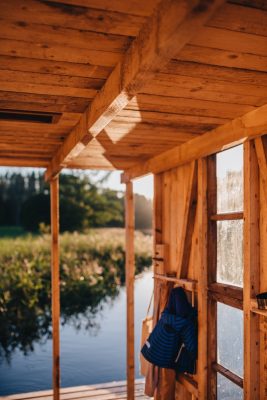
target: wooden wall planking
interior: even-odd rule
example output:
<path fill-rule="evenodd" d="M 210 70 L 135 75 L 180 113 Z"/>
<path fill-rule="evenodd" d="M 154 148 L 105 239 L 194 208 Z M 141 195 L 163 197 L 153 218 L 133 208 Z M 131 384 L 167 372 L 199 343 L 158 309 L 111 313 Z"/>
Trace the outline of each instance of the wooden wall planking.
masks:
<path fill-rule="evenodd" d="M 164 274 L 175 273 L 177 277 L 188 278 L 195 278 L 197 271 L 198 262 L 196 258 L 198 237 L 197 224 L 190 214 L 196 205 L 196 198 L 197 168 L 196 163 L 189 163 L 189 164 L 155 175 L 154 212 L 156 222 L 155 227 L 156 243 L 162 243 L 168 248 L 169 258 L 164 263 Z M 188 400 L 192 399 L 192 393 L 196 393 L 198 390 L 182 378 L 175 382 L 175 377 L 173 371 L 164 369 L 160 369 L 159 376 L 159 384 L 156 399 L 161 400 L 179 399 Z M 161 311 L 165 305 L 170 288 L 165 282 L 161 294 Z M 197 381 L 198 377 L 194 375 L 194 381 Z M 175 384 L 175 393 L 174 390 L 174 382 Z"/>
<path fill-rule="evenodd" d="M 260 181 L 254 144 L 254 140 L 245 142 L 245 212 L 245 235 L 244 246 L 245 250 L 244 309 L 245 348 L 244 352 L 245 362 L 245 372 L 244 387 L 245 399 L 265 399 L 267 384 L 267 361 L 266 357 L 267 335 L 266 329 L 267 323 L 266 318 L 251 313 L 251 298 L 260 291 L 267 291 L 267 275 L 266 271 L 267 249 L 266 235 L 267 229 L 267 210 L 264 187 L 266 180 L 263 173 Z M 218 291 L 220 285 L 216 283 L 216 252 L 214 245 L 216 241 L 216 221 L 210 217 L 216 214 L 216 163 L 214 154 L 206 160 L 201 158 L 198 162 L 198 194 L 197 217 L 191 238 L 190 259 L 188 268 L 184 273 L 184 277 L 198 280 L 198 296 L 197 300 L 199 316 L 199 355 L 197 375 L 193 377 L 197 385 L 198 399 L 217 399 L 217 390 L 216 371 L 212 368 L 212 364 L 217 361 L 217 333 L 216 329 L 217 312 L 215 297 L 211 296 L 208 302 L 207 290 L 208 286 Z M 165 273 L 176 273 L 178 277 L 181 272 L 178 261 L 181 254 L 181 249 L 185 244 L 185 237 L 182 233 L 182 228 L 186 221 L 186 207 L 192 174 L 190 163 L 155 175 L 158 183 L 155 187 L 155 193 L 154 206 L 157 211 L 155 216 L 160 226 L 160 232 L 155 228 L 156 243 L 162 243 L 168 246 L 169 252 L 169 260 L 164 265 Z M 166 388 L 169 382 L 171 386 L 174 378 L 161 369 L 160 374 L 160 384 L 157 399 L 163 400 L 171 398 L 172 394 L 168 397 L 162 388 Z M 191 395 L 182 379 L 176 382 L 175 399 L 189 399 Z M 242 309 L 243 299 L 242 291 L 230 286 L 225 296 L 232 299 L 235 291 L 237 298 L 235 306 Z M 264 155 L 267 149 L 265 139 L 263 136 Z M 207 251 L 209 255 L 209 273 L 207 262 Z M 259 161 L 262 165 L 263 158 Z"/>
<path fill-rule="evenodd" d="M 164 221 L 170 213 L 166 204 L 170 204 L 168 200 L 170 191 L 170 187 L 168 183 L 170 179 L 162 174 L 158 174 L 154 176 L 154 214 L 153 218 L 154 244 L 154 254 L 156 254 L 156 246 L 159 244 L 164 244 L 168 243 L 169 231 L 167 231 L 167 237 L 165 236 L 164 225 Z M 175 388 L 175 379 L 173 371 L 165 369 L 159 369 L 158 367 L 156 371 L 158 383 L 154 398 L 157 400 L 166 399 L 174 400 Z M 163 311 L 167 301 L 169 291 L 173 284 L 172 283 L 155 280 L 154 287 L 154 297 L 161 296 L 158 300 L 160 302 L 159 307 L 159 314 Z M 170 272 L 169 265 L 169 258 L 165 252 L 163 264 L 164 271 Z M 154 325 L 157 321 L 159 315 L 154 315 Z"/>

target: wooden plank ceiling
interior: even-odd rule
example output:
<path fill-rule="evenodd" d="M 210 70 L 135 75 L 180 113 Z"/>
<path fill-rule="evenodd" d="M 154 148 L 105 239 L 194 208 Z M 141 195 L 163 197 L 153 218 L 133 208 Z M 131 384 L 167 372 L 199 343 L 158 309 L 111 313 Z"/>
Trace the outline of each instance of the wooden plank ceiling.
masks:
<path fill-rule="evenodd" d="M 150 16 L 157 7 L 159 0 L 56 0 L 9 0 L 0 7 L 0 110 L 11 110 L 60 114 L 53 124 L 20 121 L 0 120 L 0 165 L 48 167 L 58 172 L 63 166 L 72 168 L 127 169 L 138 163 L 203 134 L 267 103 L 267 3 L 263 1 L 232 0 L 220 5 L 196 32 L 185 40 L 177 52 L 169 53 L 171 59 L 153 68 L 153 74 L 140 81 L 125 102 L 108 116 L 108 121 L 100 131 L 88 133 L 92 100 L 96 102 L 112 79 L 111 73 L 124 59 L 127 51 L 135 50 L 134 40 L 140 31 L 145 32 L 154 24 Z M 82 137 L 75 134 L 79 130 L 83 129 Z M 65 157 L 59 158 L 63 148 Z"/>

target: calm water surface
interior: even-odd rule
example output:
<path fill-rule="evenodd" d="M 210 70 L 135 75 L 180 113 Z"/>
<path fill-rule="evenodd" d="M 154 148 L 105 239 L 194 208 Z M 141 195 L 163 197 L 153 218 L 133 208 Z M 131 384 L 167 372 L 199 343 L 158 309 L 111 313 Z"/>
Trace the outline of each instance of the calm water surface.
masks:
<path fill-rule="evenodd" d="M 69 322 L 61 327 L 61 386 L 64 387 L 106 382 L 126 379 L 125 369 L 126 365 L 126 299 L 125 288 L 121 288 L 118 297 L 102 304 L 103 308 L 95 317 L 93 327 L 87 328 L 88 321 L 82 314 L 79 319 L 79 325 Z M 52 375 L 51 371 L 52 359 L 52 340 L 47 340 L 44 344 L 34 344 L 34 352 L 26 356 L 18 350 L 13 353 L 9 364 L 4 360 L 0 360 L 0 395 L 26 392 L 49 389 L 52 387 Z M 136 349 L 136 378 L 140 377 L 138 370 L 138 360 L 140 345 L 141 322 L 144 317 L 153 288 L 152 271 L 147 271 L 135 280 L 135 327 Z"/>

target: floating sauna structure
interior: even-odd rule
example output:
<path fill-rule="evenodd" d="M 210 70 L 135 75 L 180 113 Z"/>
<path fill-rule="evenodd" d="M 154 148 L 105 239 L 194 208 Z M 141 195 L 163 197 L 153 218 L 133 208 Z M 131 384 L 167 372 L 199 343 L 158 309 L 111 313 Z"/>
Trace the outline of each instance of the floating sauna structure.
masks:
<path fill-rule="evenodd" d="M 176 380 L 171 370 L 160 370 L 158 387 L 155 396 L 157 400 L 216 399 L 219 375 L 242 390 L 245 400 L 263 400 L 267 398 L 267 311 L 258 309 L 255 300 L 258 293 L 267 291 L 267 138 L 267 58 L 267 2 L 263 0 L 161 0 L 10 0 L 2 2 L 0 11 L 0 166 L 46 167 L 46 180 L 51 182 L 53 329 L 53 383 L 55 400 L 59 399 L 60 365 L 59 328 L 59 222 L 58 175 L 63 168 L 123 170 L 122 182 L 126 184 L 126 259 L 127 293 L 127 360 L 128 400 L 134 399 L 134 231 L 133 180 L 147 174 L 154 174 L 154 239 L 155 299 L 164 307 L 168 290 L 172 284 L 181 284 L 191 293 L 198 310 L 198 351 L 197 374 L 193 376 L 181 375 Z M 244 155 L 243 211 L 219 213 L 217 209 L 216 153 L 243 143 Z M 244 372 L 242 377 L 220 364 L 217 352 L 217 306 L 219 302 L 244 311 Z M 243 287 L 217 282 L 217 226 L 219 221 L 243 220 L 244 241 L 243 248 Z"/>

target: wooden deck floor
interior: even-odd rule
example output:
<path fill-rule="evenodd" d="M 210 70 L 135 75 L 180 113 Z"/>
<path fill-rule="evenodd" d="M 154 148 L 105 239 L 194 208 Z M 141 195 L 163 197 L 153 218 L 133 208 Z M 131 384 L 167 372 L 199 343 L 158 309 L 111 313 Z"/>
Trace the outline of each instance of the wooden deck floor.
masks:
<path fill-rule="evenodd" d="M 118 382 L 114 382 L 102 384 L 91 385 L 63 388 L 61 390 L 61 400 L 87 400 L 85 399 L 94 400 L 102 400 L 127 399 L 126 386 L 126 381 L 122 381 Z M 52 400 L 52 390 L 45 390 L 47 391 L 42 391 L 27 393 L 18 394 L 2 397 L 0 397 L 0 400 Z M 150 398 L 144 395 L 144 380 L 140 379 L 136 380 L 135 389 L 135 393 L 136 399 L 141 400 L 149 399 Z"/>

